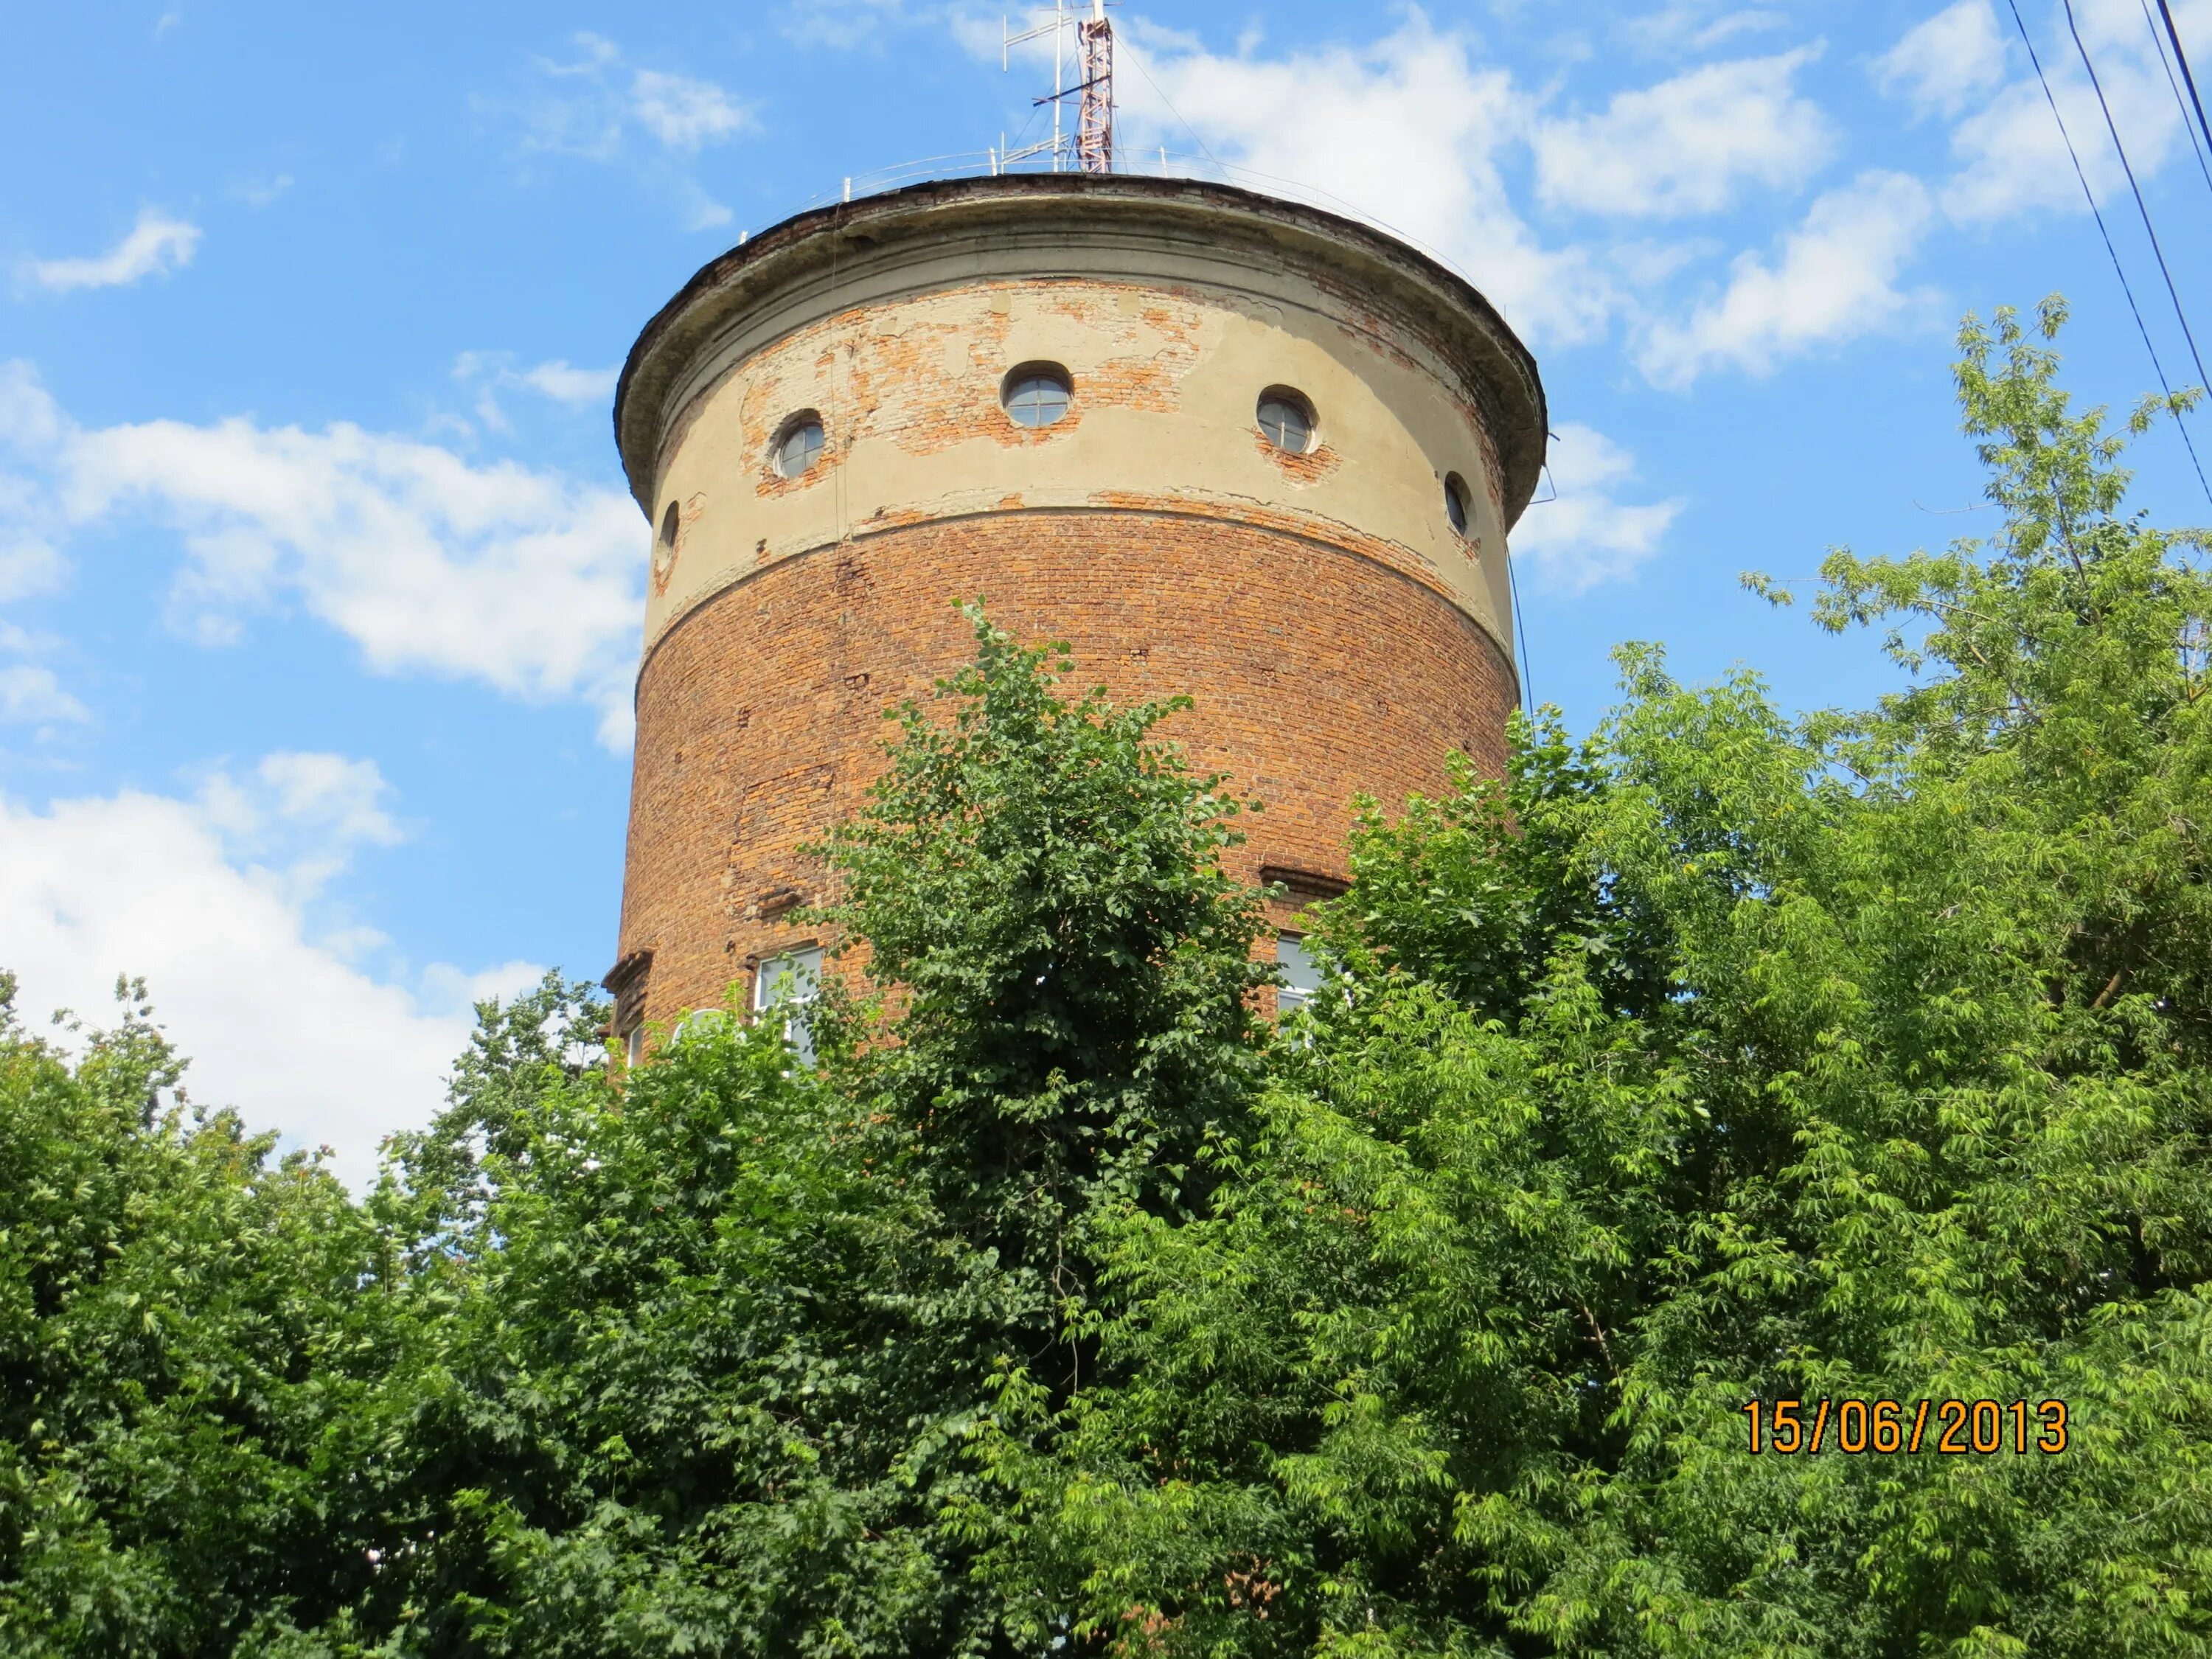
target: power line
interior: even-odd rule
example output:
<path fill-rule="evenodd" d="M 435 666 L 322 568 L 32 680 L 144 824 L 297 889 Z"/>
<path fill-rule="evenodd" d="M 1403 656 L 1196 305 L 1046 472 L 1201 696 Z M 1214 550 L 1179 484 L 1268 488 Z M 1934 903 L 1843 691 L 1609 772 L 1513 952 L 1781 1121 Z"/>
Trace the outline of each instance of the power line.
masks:
<path fill-rule="evenodd" d="M 2208 149 L 2212 149 L 2212 123 L 2207 123 L 2203 104 L 2200 97 L 2166 0 L 2158 0 L 2158 8 L 2184 81 L 2188 88 L 2190 99 L 2196 111 L 2199 129 L 2203 132 Z"/>
<path fill-rule="evenodd" d="M 2069 30 L 2088 76 L 2130 186 L 2197 370 L 2200 386 L 2212 387 L 2212 374 L 2208 374 L 2196 343 L 2140 188 L 2094 69 L 2075 25 L 2072 0 L 2062 0 Z"/>
<path fill-rule="evenodd" d="M 2112 239 L 2055 98 L 2019 10 L 2018 0 L 2007 0 L 2017 28 L 2027 52 L 2097 226 L 2163 392 L 2209 501 L 2212 501 L 2212 483 L 2208 483 L 2187 428 L 2172 405 L 2172 390 Z"/>
<path fill-rule="evenodd" d="M 2149 0 L 2138 0 L 2161 66 L 2182 116 L 2183 125 L 2209 189 L 2212 189 L 2212 161 L 2208 161 L 2205 146 L 2196 126 L 2191 125 L 2191 100 L 2185 97 L 2176 79 L 2173 63 L 2150 11 Z"/>

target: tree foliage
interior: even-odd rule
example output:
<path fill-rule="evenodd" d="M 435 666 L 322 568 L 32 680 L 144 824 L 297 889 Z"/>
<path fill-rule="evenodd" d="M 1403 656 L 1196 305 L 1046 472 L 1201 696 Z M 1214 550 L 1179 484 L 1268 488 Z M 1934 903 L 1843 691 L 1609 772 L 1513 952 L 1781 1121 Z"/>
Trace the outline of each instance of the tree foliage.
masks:
<path fill-rule="evenodd" d="M 2206 584 L 2197 544 L 2127 511 L 2123 434 L 2070 406 L 2057 380 L 2057 305 L 1963 329 L 1960 406 L 1989 477 L 1995 532 L 1931 556 L 1827 559 L 1814 623 L 1882 630 L 1908 681 L 1872 711 L 1786 715 L 1754 675 L 1685 687 L 1655 647 L 1624 647 L 1620 707 L 1579 742 L 1552 713 L 1516 723 L 1509 773 L 1364 817 L 1350 854 L 1356 884 L 1315 923 L 1330 983 L 1278 1035 L 1254 1018 L 1261 913 L 1223 873 L 1238 805 L 1154 735 L 1175 703 L 1124 710 L 1060 690 L 1068 664 L 977 624 L 977 661 L 902 722 L 866 810 L 821 848 L 856 981 L 811 1012 L 816 1066 L 733 1006 L 662 1033 L 648 1064 L 611 1069 L 591 994 L 558 980 L 484 1018 L 438 1121 L 399 1140 L 367 1200 L 173 1094 L 179 1066 L 138 1005 L 75 1058 L 0 1018 L 0 1644 L 29 1654 L 887 1654 L 2105 1656 L 2212 1650 L 2212 795 Z M 1752 1453 L 1747 1401 L 2065 1401 L 2063 1452 Z"/>
<path fill-rule="evenodd" d="M 2206 581 L 2187 544 L 2123 514 L 2118 440 L 2068 407 L 2050 350 L 2003 313 L 1962 332 L 1961 402 L 2003 519 L 1992 539 L 1898 561 L 1832 556 L 1815 617 L 1831 629 L 1893 620 L 1893 651 L 1929 678 L 1865 716 L 1787 720 L 1749 674 L 1702 691 L 1677 685 L 1654 648 L 1625 649 L 1623 706 L 1579 748 L 1550 720 L 1522 725 L 1509 777 L 1362 827 L 1352 893 L 1327 918 L 1342 994 L 1315 1000 L 1310 1046 L 1288 1052 L 1217 1215 L 1183 1228 L 1130 1217 L 1105 1276 L 1121 1293 L 1103 1342 L 1117 1378 L 1062 1413 L 1048 1445 L 1006 1449 L 1002 1468 L 1037 1515 L 1019 1566 L 1082 1602 L 1083 1627 L 1130 1650 L 2001 1655 L 2200 1652 L 2212 1638 L 2212 1528 L 2208 1014 Z M 2072 1437 L 2062 1455 L 1750 1455 L 1747 1400 L 2065 1400 Z"/>
<path fill-rule="evenodd" d="M 86 1033 L 76 1059 L 23 1029 L 14 1011 L 15 981 L 0 974 L 0 1648 L 17 1656 L 162 1655 L 228 1651 L 287 1623 L 295 1605 L 325 1605 L 364 1584 L 368 1570 L 346 1537 L 347 1429 L 393 1351 L 395 1334 L 378 1277 L 376 1231 L 337 1183 L 301 1157 L 273 1158 L 274 1135 L 248 1135 L 234 1113 L 192 1110 L 176 1087 L 184 1066 L 151 1024 L 143 984 L 118 985 L 122 1018 L 114 1029 Z"/>

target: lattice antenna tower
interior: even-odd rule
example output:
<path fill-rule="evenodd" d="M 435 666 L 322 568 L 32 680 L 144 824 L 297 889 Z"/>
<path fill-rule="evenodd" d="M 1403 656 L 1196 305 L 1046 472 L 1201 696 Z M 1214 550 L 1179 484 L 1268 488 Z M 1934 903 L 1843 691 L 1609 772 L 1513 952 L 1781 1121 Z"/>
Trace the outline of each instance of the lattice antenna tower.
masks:
<path fill-rule="evenodd" d="M 1077 23 L 1081 96 L 1076 141 L 1077 170 L 1097 173 L 1113 171 L 1114 136 L 1113 54 L 1112 27 L 1105 14 L 1105 0 L 1092 0 L 1091 16 Z"/>
<path fill-rule="evenodd" d="M 1049 35 L 1054 40 L 1054 90 L 1032 100 L 1036 106 L 1051 105 L 1053 125 L 1050 138 L 1011 150 L 1002 143 L 992 157 L 994 173 L 1041 156 L 1048 158 L 1050 169 L 1103 173 L 1112 172 L 1114 147 L 1113 34 L 1104 0 L 1091 0 L 1089 17 L 1066 0 L 1054 0 L 1050 20 L 1017 33 L 1002 17 L 1002 70 L 1011 67 L 1011 47 Z M 1063 104 L 1071 94 L 1080 98 L 1073 143 L 1065 130 Z M 1067 85 L 1067 31 L 1072 23 L 1075 32 L 1074 64 L 1079 74 L 1075 86 Z"/>

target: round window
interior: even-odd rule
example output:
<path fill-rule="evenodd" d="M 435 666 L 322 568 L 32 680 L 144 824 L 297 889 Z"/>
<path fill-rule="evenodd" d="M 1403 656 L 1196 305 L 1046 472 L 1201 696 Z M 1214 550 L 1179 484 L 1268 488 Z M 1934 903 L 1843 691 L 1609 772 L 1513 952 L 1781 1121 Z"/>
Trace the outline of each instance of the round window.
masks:
<path fill-rule="evenodd" d="M 1041 428 L 1059 422 L 1066 413 L 1072 399 L 1072 383 L 1065 368 L 1054 363 L 1027 363 L 1009 373 L 1002 388 L 1002 406 L 1016 422 L 1031 428 Z"/>
<path fill-rule="evenodd" d="M 1304 453 L 1311 447 L 1316 423 L 1311 404 L 1303 395 L 1287 387 L 1275 386 L 1262 392 L 1257 406 L 1257 422 L 1263 434 L 1273 446 L 1292 453 Z"/>
<path fill-rule="evenodd" d="M 1455 532 L 1462 537 L 1468 536 L 1470 517 L 1470 500 L 1465 481 L 1455 472 L 1447 476 L 1444 481 L 1444 495 L 1447 517 Z"/>
<path fill-rule="evenodd" d="M 773 447 L 772 461 L 776 472 L 786 478 L 797 477 L 810 470 L 823 452 L 825 434 L 819 416 L 810 410 L 793 416 L 784 424 Z"/>

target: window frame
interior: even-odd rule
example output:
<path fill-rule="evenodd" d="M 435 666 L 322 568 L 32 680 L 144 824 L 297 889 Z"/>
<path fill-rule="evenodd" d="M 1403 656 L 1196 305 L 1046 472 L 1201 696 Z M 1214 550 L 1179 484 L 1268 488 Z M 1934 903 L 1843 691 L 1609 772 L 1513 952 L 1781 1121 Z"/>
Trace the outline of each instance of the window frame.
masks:
<path fill-rule="evenodd" d="M 1039 359 L 1016 365 L 1002 379 L 1000 392 L 1000 409 L 1015 425 L 1029 431 L 1042 431 L 1063 422 L 1074 410 L 1075 391 L 1073 376 L 1063 364 Z M 1049 383 L 1060 392 L 1061 400 L 1058 411 L 1048 419 L 1028 420 L 1018 410 L 1018 398 L 1039 381 Z"/>
<path fill-rule="evenodd" d="M 791 1010 L 783 1016 L 784 1036 L 801 1063 L 811 1066 L 816 1056 L 804 1010 L 819 998 L 826 959 L 825 951 L 817 942 L 796 945 L 757 961 L 750 1003 L 757 1021 L 780 1009 Z M 805 988 L 799 994 L 775 994 L 778 986 L 799 982 Z"/>
<path fill-rule="evenodd" d="M 1272 385 L 1262 390 L 1255 404 L 1255 420 L 1263 437 L 1276 449 L 1286 454 L 1311 454 L 1319 445 L 1318 417 L 1311 399 L 1297 389 L 1285 385 Z M 1270 404 L 1278 404 L 1297 416 L 1304 433 L 1303 443 L 1295 447 L 1282 441 L 1268 426 L 1267 417 Z"/>
<path fill-rule="evenodd" d="M 1473 540 L 1474 505 L 1472 495 L 1463 477 L 1455 471 L 1445 474 L 1443 485 L 1448 525 L 1462 540 Z"/>
<path fill-rule="evenodd" d="M 826 426 L 818 411 L 810 409 L 795 411 L 781 423 L 769 447 L 769 462 L 770 470 L 777 477 L 790 480 L 803 478 L 813 471 L 827 452 Z M 808 429 L 817 434 L 817 441 L 807 451 L 805 464 L 794 470 L 787 465 L 786 451 L 793 440 Z"/>
<path fill-rule="evenodd" d="M 1275 988 L 1277 1018 L 1279 1021 L 1307 1007 L 1318 994 L 1325 977 L 1321 963 L 1304 946 L 1304 934 L 1279 930 L 1275 945 L 1275 964 L 1279 979 Z M 1312 982 L 1304 985 L 1291 975 L 1301 966 Z M 1293 951 L 1298 960 L 1295 963 L 1285 961 L 1285 951 Z"/>

